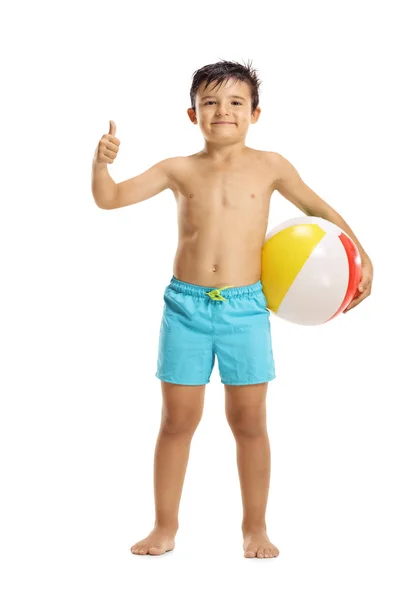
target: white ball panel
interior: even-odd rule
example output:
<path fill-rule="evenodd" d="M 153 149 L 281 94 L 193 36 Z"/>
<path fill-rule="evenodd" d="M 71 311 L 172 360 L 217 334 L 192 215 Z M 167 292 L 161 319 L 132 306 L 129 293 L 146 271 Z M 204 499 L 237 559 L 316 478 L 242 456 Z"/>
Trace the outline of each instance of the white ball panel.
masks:
<path fill-rule="evenodd" d="M 313 251 L 288 291 L 279 308 L 277 315 L 290 321 L 307 325 L 321 324 L 333 316 L 339 308 L 345 296 L 347 290 L 349 277 L 349 268 L 347 255 L 339 238 L 334 233 L 327 233 Z"/>

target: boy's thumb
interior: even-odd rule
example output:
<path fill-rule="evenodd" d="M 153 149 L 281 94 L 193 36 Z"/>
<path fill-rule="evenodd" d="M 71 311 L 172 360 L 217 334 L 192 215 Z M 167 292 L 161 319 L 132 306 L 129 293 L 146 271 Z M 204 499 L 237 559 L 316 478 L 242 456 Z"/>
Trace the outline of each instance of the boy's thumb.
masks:
<path fill-rule="evenodd" d="M 109 134 L 115 136 L 116 130 L 116 126 L 114 122 L 115 121 L 110 120 L 110 125 Z"/>

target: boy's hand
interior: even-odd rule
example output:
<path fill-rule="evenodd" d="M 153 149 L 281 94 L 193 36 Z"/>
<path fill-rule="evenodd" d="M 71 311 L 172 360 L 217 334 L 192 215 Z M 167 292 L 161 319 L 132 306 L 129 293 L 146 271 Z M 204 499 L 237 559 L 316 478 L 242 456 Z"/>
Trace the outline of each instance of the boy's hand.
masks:
<path fill-rule="evenodd" d="M 362 278 L 355 295 L 352 300 L 348 306 L 343 312 L 344 314 L 356 306 L 371 294 L 371 290 L 373 277 L 373 268 L 371 260 L 367 260 L 362 263 Z"/>
<path fill-rule="evenodd" d="M 103 164 L 106 169 L 107 164 L 112 164 L 116 158 L 119 148 L 120 144 L 120 140 L 115 137 L 116 130 L 116 126 L 114 121 L 110 120 L 110 124 L 109 133 L 103 135 L 99 142 L 95 152 L 94 161 L 96 165 Z"/>

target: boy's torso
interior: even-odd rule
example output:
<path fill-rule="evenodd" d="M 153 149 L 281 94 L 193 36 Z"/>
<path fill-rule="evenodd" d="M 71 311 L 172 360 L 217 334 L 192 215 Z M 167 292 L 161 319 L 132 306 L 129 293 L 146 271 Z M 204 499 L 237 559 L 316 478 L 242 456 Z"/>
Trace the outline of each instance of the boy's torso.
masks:
<path fill-rule="evenodd" d="M 214 287 L 251 285 L 261 278 L 261 253 L 268 224 L 270 202 L 276 176 L 272 152 L 256 150 L 246 147 L 241 156 L 226 164 L 215 164 L 201 153 L 174 159 L 171 188 L 175 196 L 178 213 L 178 244 L 172 272 L 176 278 L 193 284 Z"/>

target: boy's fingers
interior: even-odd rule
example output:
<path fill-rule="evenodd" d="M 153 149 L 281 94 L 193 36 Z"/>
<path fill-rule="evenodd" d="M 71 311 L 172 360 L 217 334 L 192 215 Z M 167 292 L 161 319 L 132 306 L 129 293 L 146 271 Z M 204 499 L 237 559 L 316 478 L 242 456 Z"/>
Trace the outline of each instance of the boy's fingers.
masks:
<path fill-rule="evenodd" d="M 362 301 L 369 295 L 369 290 L 364 290 L 364 292 L 357 297 L 357 298 L 353 300 L 343 312 L 344 313 L 345 313 L 349 310 L 350 310 L 356 306 Z"/>

